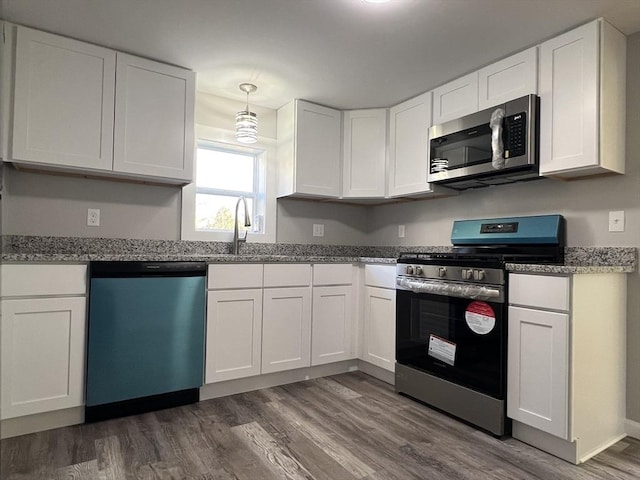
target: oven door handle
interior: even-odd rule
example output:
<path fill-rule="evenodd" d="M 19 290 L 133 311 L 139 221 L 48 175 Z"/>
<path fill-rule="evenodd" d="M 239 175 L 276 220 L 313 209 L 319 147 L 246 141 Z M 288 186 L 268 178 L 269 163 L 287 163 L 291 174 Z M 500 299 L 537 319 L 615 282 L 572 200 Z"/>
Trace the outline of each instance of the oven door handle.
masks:
<path fill-rule="evenodd" d="M 398 289 L 405 290 L 417 293 L 424 293 L 470 299 L 492 301 L 498 303 L 504 303 L 504 292 L 502 288 L 468 283 L 464 283 L 433 281 L 401 277 L 397 277 L 396 284 Z"/>

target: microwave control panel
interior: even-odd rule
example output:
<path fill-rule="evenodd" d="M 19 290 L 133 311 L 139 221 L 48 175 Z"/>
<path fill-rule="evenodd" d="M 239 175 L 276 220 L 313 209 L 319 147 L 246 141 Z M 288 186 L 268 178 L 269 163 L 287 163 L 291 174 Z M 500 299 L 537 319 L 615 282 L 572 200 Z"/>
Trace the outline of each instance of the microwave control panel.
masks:
<path fill-rule="evenodd" d="M 522 156 L 526 154 L 526 136 L 527 120 L 525 111 L 517 114 L 511 115 L 504 118 L 504 130 L 506 138 L 505 139 L 504 158 L 510 158 Z"/>

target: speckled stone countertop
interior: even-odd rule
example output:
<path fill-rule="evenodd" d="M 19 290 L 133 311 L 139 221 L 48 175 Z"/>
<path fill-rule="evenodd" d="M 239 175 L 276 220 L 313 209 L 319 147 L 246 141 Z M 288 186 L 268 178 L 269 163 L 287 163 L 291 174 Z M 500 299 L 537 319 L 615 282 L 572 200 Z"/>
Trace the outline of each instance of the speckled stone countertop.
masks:
<path fill-rule="evenodd" d="M 202 261 L 206 262 L 271 263 L 277 262 L 290 263 L 379 263 L 394 264 L 401 252 L 449 252 L 453 248 L 449 246 L 384 246 L 380 247 L 341 245 L 272 244 L 249 243 L 241 245 L 241 255 L 231 255 L 231 242 L 184 241 L 28 236 L 3 236 L 0 261 L 4 263 L 15 262 L 77 262 L 100 261 Z M 587 273 L 628 273 L 636 271 L 638 253 L 636 247 L 566 247 L 565 252 L 565 265 L 506 264 L 509 271 L 560 274 Z"/>

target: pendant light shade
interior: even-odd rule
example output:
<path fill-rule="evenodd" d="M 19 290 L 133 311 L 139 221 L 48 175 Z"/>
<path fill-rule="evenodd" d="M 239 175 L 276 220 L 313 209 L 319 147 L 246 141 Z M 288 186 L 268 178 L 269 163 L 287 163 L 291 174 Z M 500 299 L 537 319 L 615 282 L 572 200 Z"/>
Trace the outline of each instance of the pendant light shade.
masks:
<path fill-rule="evenodd" d="M 237 113 L 236 116 L 236 137 L 237 141 L 248 144 L 257 142 L 257 129 L 258 125 L 257 114 L 249 110 L 249 93 L 255 92 L 257 88 L 254 84 L 244 83 L 239 85 L 240 90 L 247 94 L 246 109 Z"/>

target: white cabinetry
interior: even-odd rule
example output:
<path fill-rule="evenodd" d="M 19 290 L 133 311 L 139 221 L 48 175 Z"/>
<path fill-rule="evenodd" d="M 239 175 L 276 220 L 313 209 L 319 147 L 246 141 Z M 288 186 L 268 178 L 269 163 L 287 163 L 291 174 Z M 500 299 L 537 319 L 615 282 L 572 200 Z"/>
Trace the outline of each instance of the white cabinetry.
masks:
<path fill-rule="evenodd" d="M 195 74 L 188 70 L 124 54 L 118 52 L 117 59 L 114 148 L 113 171 L 149 177 L 173 178 L 188 183 L 193 177 L 194 143 L 194 128 Z"/>
<path fill-rule="evenodd" d="M 311 364 L 314 366 L 353 358 L 353 329 L 355 312 L 353 298 L 353 272 L 354 268 L 352 264 L 315 264 L 313 268 L 312 342 L 311 349 Z"/>
<path fill-rule="evenodd" d="M 431 101 L 432 93 L 428 92 L 390 108 L 390 120 L 388 180 L 388 197 L 444 192 L 444 189 L 435 187 L 427 182 L 428 166 L 428 130 L 431 125 L 432 109 Z"/>
<path fill-rule="evenodd" d="M 472 73 L 459 78 L 433 90 L 433 124 L 435 125 L 455 119 L 474 112 L 478 111 L 478 71 Z"/>
<path fill-rule="evenodd" d="M 365 283 L 363 341 L 361 359 L 367 362 L 389 371 L 395 371 L 395 318 L 396 312 L 395 303 L 396 299 L 395 284 L 395 265 L 365 265 Z"/>
<path fill-rule="evenodd" d="M 0 266 L 2 290 L 0 336 L 0 418 L 4 419 L 80 406 L 84 404 L 84 374 L 86 339 L 86 265 L 28 265 L 6 264 Z"/>
<path fill-rule="evenodd" d="M 530 94 L 537 94 L 537 46 L 529 49 L 492 64 L 479 70 L 478 75 L 479 94 L 478 99 L 478 109 L 482 110 Z"/>
<path fill-rule="evenodd" d="M 266 264 L 264 268 L 263 317 L 262 352 L 262 373 L 269 373 L 310 366 L 311 330 L 311 266 L 307 264 Z"/>
<path fill-rule="evenodd" d="M 10 26 L 4 50 L 3 82 L 14 84 L 13 125 L 12 143 L 6 160 L 42 168 L 129 178 L 149 178 L 157 182 L 186 183 L 193 178 L 195 74 L 190 71 L 135 57 L 97 46 L 19 26 Z M 6 66 L 13 58 L 12 45 L 15 33 L 15 62 L 14 79 Z"/>
<path fill-rule="evenodd" d="M 348 198 L 367 198 L 374 197 L 381 198 L 385 196 L 386 170 L 387 120 L 387 109 L 367 109 L 344 112 L 343 157 L 343 197 Z"/>
<path fill-rule="evenodd" d="M 246 377 L 260 374 L 262 331 L 262 286 L 263 266 L 256 264 L 215 264 L 208 267 L 207 325 L 206 348 L 205 383 L 209 383 Z"/>
<path fill-rule="evenodd" d="M 49 165 L 66 166 L 108 171 L 112 169 L 116 52 L 97 46 L 19 26 L 16 35 L 14 108 L 12 154 L 13 159 Z"/>
<path fill-rule="evenodd" d="M 603 20 L 599 19 L 543 43 L 540 52 L 540 95 L 541 99 L 540 138 L 540 174 L 570 177 L 611 172 L 624 173 L 625 149 L 625 128 L 626 40 L 625 36 Z"/>
<path fill-rule="evenodd" d="M 340 196 L 341 178 L 341 111 L 310 103 L 303 100 L 294 100 L 277 111 L 277 134 L 278 144 L 277 151 L 279 175 L 278 184 L 278 196 L 314 196 L 336 198 Z"/>
<path fill-rule="evenodd" d="M 510 274 L 507 409 L 508 416 L 513 419 L 513 437 L 574 463 L 581 463 L 624 437 L 625 404 L 626 320 L 626 274 L 603 273 L 560 276 L 517 274 Z"/>

